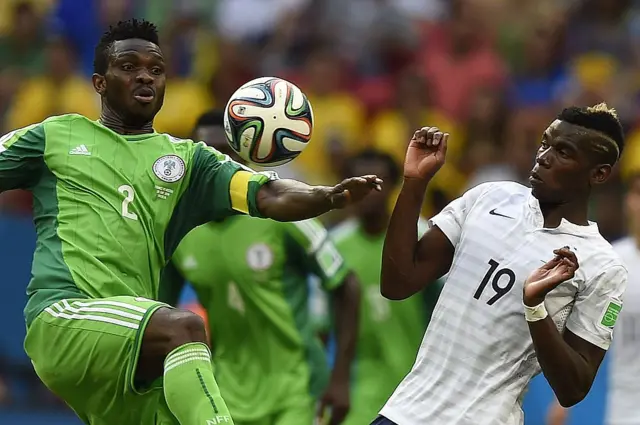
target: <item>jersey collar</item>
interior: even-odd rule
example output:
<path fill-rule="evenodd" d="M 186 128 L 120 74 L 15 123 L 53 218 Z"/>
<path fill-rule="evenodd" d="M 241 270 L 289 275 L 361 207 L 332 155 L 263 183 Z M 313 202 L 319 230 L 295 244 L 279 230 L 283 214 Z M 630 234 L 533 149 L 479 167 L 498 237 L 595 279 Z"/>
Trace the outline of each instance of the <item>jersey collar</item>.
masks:
<path fill-rule="evenodd" d="M 528 209 L 530 213 L 530 219 L 532 220 L 535 227 L 553 233 L 562 233 L 582 236 L 599 235 L 599 230 L 597 224 L 589 220 L 587 225 L 578 225 L 569 221 L 564 218 L 562 218 L 560 225 L 555 228 L 544 228 L 544 219 L 540 207 L 539 201 L 529 192 L 528 201 Z"/>

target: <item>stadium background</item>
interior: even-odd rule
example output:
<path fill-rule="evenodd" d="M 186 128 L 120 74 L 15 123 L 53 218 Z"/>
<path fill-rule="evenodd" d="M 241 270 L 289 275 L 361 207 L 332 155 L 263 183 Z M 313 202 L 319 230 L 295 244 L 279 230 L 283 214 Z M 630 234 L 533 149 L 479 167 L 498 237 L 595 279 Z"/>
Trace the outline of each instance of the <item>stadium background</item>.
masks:
<path fill-rule="evenodd" d="M 451 133 L 448 161 L 430 188 L 423 213 L 431 215 L 467 187 L 492 179 L 526 180 L 540 134 L 562 105 L 607 102 L 618 110 L 628 136 L 624 160 L 614 180 L 596 194 L 591 211 L 605 237 L 612 241 L 624 234 L 624 218 L 620 208 L 625 176 L 640 164 L 640 0 L 139 0 L 0 0 L 0 129 L 4 132 L 60 113 L 77 112 L 97 119 L 100 103 L 91 86 L 93 47 L 107 23 L 134 16 L 150 19 L 160 26 L 169 77 L 165 106 L 156 122 L 156 130 L 187 138 L 198 115 L 210 107 L 221 107 L 236 87 L 256 76 L 275 75 L 292 80 L 309 95 L 317 121 L 313 141 L 303 155 L 282 172 L 315 183 L 335 183 L 345 156 L 371 145 L 402 159 L 407 141 L 415 128 L 433 124 Z M 35 235 L 30 220 L 30 199 L 26 193 L 16 192 L 0 195 L 0 287 L 3 299 L 0 314 L 0 425 L 78 424 L 55 398 L 39 385 L 21 348 L 24 329 L 22 314 Z M 601 425 L 606 389 L 606 361 L 588 398 L 573 411 L 571 424 Z M 551 394 L 544 380 L 537 378 L 526 398 L 527 425 L 542 425 Z M 344 217 L 334 215 L 329 217 L 329 226 Z"/>

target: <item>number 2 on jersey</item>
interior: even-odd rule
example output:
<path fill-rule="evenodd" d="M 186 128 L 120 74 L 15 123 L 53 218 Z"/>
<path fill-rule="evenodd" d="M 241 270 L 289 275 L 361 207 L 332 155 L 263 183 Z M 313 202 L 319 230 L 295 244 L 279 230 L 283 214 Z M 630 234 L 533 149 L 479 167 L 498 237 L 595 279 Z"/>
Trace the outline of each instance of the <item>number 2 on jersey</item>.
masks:
<path fill-rule="evenodd" d="M 139 220 L 136 214 L 129 211 L 129 207 L 130 203 L 134 201 L 135 195 L 135 191 L 131 186 L 127 185 L 121 185 L 118 189 L 119 192 L 125 196 L 125 198 L 122 202 L 122 206 L 121 215 L 126 218 L 133 220 Z"/>
<path fill-rule="evenodd" d="M 503 268 L 496 271 L 499 265 L 500 264 L 491 258 L 488 263 L 490 267 L 477 289 L 474 295 L 474 299 L 479 299 L 491 278 L 491 285 L 495 295 L 487 301 L 487 305 L 492 305 L 511 290 L 515 283 L 516 277 L 514 272 L 508 268 Z M 503 276 L 508 277 L 504 286 L 500 286 L 500 281 Z"/>

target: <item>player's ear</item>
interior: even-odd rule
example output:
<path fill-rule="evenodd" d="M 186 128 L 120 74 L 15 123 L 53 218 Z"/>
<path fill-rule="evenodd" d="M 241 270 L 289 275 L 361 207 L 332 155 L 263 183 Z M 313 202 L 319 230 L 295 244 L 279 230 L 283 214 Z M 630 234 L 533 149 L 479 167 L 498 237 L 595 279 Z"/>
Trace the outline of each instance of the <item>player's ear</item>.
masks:
<path fill-rule="evenodd" d="M 591 173 L 590 179 L 592 185 L 596 185 L 601 184 L 607 181 L 610 176 L 612 172 L 612 166 L 608 164 L 599 164 L 592 168 Z"/>
<path fill-rule="evenodd" d="M 104 76 L 94 73 L 92 76 L 92 81 L 94 88 L 94 89 L 98 94 L 102 95 L 105 93 L 106 89 L 106 80 Z"/>

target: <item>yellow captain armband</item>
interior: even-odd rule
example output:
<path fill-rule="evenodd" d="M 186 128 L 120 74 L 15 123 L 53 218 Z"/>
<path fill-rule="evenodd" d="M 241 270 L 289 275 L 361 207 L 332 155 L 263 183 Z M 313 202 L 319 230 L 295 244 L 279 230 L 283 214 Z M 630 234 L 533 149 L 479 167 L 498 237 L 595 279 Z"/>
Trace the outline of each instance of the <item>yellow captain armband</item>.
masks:
<path fill-rule="evenodd" d="M 232 178 L 230 184 L 230 195 L 232 208 L 237 211 L 245 214 L 249 214 L 248 197 L 248 193 L 249 183 L 253 173 L 241 170 L 235 173 Z"/>

